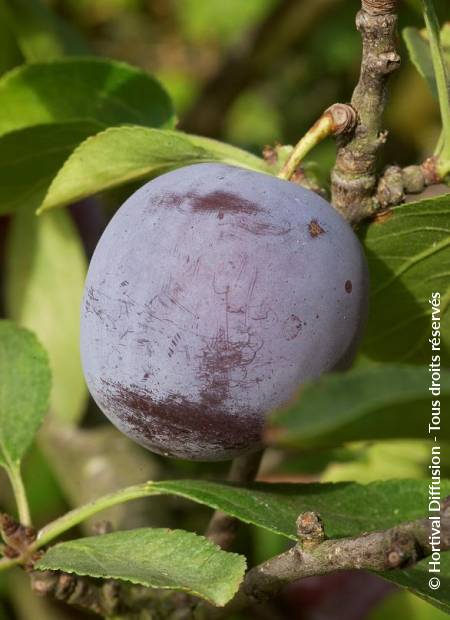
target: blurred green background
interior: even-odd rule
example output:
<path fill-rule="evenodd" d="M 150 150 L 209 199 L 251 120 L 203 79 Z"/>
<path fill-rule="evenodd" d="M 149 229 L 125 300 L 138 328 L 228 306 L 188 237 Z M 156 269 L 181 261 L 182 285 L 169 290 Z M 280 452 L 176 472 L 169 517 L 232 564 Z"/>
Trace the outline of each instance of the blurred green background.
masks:
<path fill-rule="evenodd" d="M 348 101 L 359 72 L 360 37 L 353 25 L 359 2 L 353 0 L 143 0 L 53 0 L 52 6 L 81 32 L 95 53 L 126 61 L 146 69 L 160 79 L 174 99 L 181 127 L 192 132 L 220 138 L 259 153 L 264 145 L 276 142 L 295 143 L 326 107 L 337 101 Z M 439 130 L 438 109 L 426 85 L 406 58 L 405 46 L 399 41 L 404 65 L 391 81 L 389 106 L 386 116 L 386 126 L 390 131 L 390 139 L 385 155 L 388 161 L 403 164 L 420 160 L 433 149 Z M 412 26 L 423 27 L 420 5 L 418 0 L 404 0 L 398 27 Z M 314 151 L 314 158 L 326 171 L 331 167 L 334 157 L 334 143 L 328 142 Z M 448 2 L 442 0 L 436 5 L 442 22 L 448 17 Z"/>

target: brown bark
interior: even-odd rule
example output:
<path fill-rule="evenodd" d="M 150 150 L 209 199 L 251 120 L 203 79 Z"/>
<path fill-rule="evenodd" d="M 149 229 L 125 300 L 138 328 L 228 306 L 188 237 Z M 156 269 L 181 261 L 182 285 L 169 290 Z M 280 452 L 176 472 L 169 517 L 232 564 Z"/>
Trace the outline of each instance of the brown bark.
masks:
<path fill-rule="evenodd" d="M 375 197 L 377 182 L 377 156 L 380 148 L 386 139 L 386 132 L 382 132 L 382 117 L 386 99 L 386 86 L 390 74 L 400 66 L 400 58 L 396 50 L 397 0 L 362 0 L 362 7 L 356 18 L 356 25 L 362 37 L 363 47 L 360 76 L 351 101 L 358 114 L 358 122 L 354 133 L 349 137 L 343 136 L 339 138 L 336 162 L 332 175 L 332 203 L 349 221 L 356 222 L 373 213 L 376 207 Z"/>

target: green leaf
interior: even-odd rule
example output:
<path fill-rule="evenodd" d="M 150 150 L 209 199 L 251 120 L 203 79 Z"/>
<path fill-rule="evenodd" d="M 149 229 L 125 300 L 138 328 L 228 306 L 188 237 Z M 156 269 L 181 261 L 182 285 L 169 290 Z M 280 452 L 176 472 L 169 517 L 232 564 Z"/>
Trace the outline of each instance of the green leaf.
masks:
<path fill-rule="evenodd" d="M 297 540 L 295 521 L 300 513 L 313 510 L 320 512 L 329 537 L 334 538 L 353 536 L 367 531 L 391 527 L 405 521 L 423 517 L 428 507 L 428 482 L 416 480 L 393 480 L 379 481 L 366 485 L 350 482 L 315 484 L 252 483 L 245 486 L 226 482 L 221 483 L 202 480 L 167 481 L 149 482 L 124 489 L 98 499 L 65 515 L 56 528 L 48 526 L 52 536 L 42 533 L 41 540 L 46 544 L 59 534 L 89 518 L 104 509 L 138 498 L 163 494 L 177 495 L 225 512 L 244 522 L 258 526 L 293 540 Z M 443 480 L 442 485 L 442 496 L 450 495 L 450 480 Z M 354 505 L 360 507 L 356 512 Z"/>
<path fill-rule="evenodd" d="M 425 440 L 410 440 L 391 440 L 371 442 L 358 442 L 346 445 L 346 452 L 347 460 L 330 462 L 321 474 L 321 482 L 355 481 L 366 484 L 370 482 L 395 478 L 414 479 L 429 479 L 429 462 L 432 442 Z M 442 453 L 446 452 L 449 445 L 443 442 Z"/>
<path fill-rule="evenodd" d="M 338 538 L 356 536 L 368 531 L 386 529 L 407 521 L 425 518 L 428 510 L 428 480 L 388 480 L 365 485 L 349 482 L 333 484 L 291 484 L 253 483 L 244 487 L 237 484 L 189 480 L 149 482 L 122 490 L 94 501 L 67 514 L 41 531 L 40 541 L 42 545 L 48 544 L 57 536 L 101 511 L 124 502 L 153 495 L 170 494 L 186 498 L 222 511 L 241 520 L 283 536 L 293 541 L 297 540 L 295 523 L 298 515 L 306 511 L 318 511 L 322 517 L 327 535 L 331 538 Z M 435 599 L 428 591 L 428 585 L 422 573 L 427 570 L 426 560 L 409 571 L 391 571 L 382 575 L 386 578 L 400 584 L 410 579 L 412 589 L 435 603 L 441 598 L 450 611 L 450 588 L 440 592 Z M 450 495 L 450 480 L 441 479 L 441 498 Z M 450 554 L 444 554 L 443 559 L 444 572 L 450 584 Z"/>
<path fill-rule="evenodd" d="M 396 438 L 425 438 L 430 420 L 430 373 L 427 367 L 391 365 L 384 364 L 366 367 L 359 367 L 345 373 L 328 374 L 302 387 L 298 398 L 287 407 L 273 416 L 273 438 L 282 445 L 301 447 L 320 445 L 326 446 L 361 440 Z M 450 371 L 443 369 L 441 375 L 441 406 L 443 412 L 450 403 Z M 444 425 L 439 439 L 450 439 L 450 429 Z"/>
<path fill-rule="evenodd" d="M 387 219 L 365 226 L 360 233 L 369 263 L 371 286 L 369 318 L 361 352 L 370 359 L 379 361 L 430 364 L 431 305 L 429 301 L 431 292 L 440 292 L 441 343 L 441 365 L 448 365 L 450 361 L 450 202 L 450 194 L 392 208 Z"/>
<path fill-rule="evenodd" d="M 76 57 L 25 65 L 11 71 L 0 79 L 0 134 L 35 125 L 86 120 L 100 124 L 103 128 L 113 125 L 128 123 L 158 127 L 173 127 L 175 119 L 171 101 L 159 83 L 145 72 L 120 62 L 97 58 L 82 58 Z M 29 149 L 33 149 L 32 142 Z"/>
<path fill-rule="evenodd" d="M 427 82 L 434 97 L 438 98 L 436 83 L 430 49 L 429 43 L 417 28 L 411 27 L 407 27 L 402 30 L 402 35 L 406 45 L 410 59 L 419 73 Z"/>
<path fill-rule="evenodd" d="M 366 531 L 389 528 L 402 522 L 424 517 L 428 507 L 428 482 L 411 480 L 389 480 L 363 485 L 351 482 L 319 484 L 293 484 L 253 483 L 244 487 L 230 483 L 218 483 L 206 481 L 183 480 L 181 481 L 164 481 L 152 483 L 149 487 L 150 494 L 160 492 L 178 495 L 223 511 L 241 520 L 264 528 L 293 540 L 297 539 L 295 521 L 300 513 L 313 510 L 319 512 L 323 518 L 328 537 L 335 538 L 358 535 Z M 443 481 L 442 496 L 450 495 L 450 481 Z"/>
<path fill-rule="evenodd" d="M 280 484 L 254 483 L 244 488 L 231 484 L 184 480 L 153 483 L 155 489 L 185 497 L 223 511 L 245 522 L 254 524 L 296 541 L 295 523 L 299 514 L 306 511 L 317 511 L 321 515 L 328 538 L 338 538 L 359 535 L 368 531 L 385 529 L 409 521 L 426 517 L 428 509 L 428 481 L 391 480 L 362 485 L 356 483 L 318 484 Z M 383 577 L 413 591 L 432 603 L 450 612 L 450 552 L 441 555 L 441 589 L 434 594 L 428 586 L 428 559 L 424 560 L 409 570 L 383 572 Z M 441 480 L 441 498 L 450 495 L 450 480 Z"/>
<path fill-rule="evenodd" d="M 14 34 L 17 42 L 25 58 L 30 61 L 46 60 L 66 54 L 77 54 L 86 53 L 87 49 L 82 39 L 74 29 L 60 19 L 44 4 L 38 0 L 0 0 L 0 16 Z"/>
<path fill-rule="evenodd" d="M 441 553 L 440 575 L 438 575 L 440 580 L 440 588 L 434 591 L 428 586 L 429 578 L 435 575 L 429 571 L 428 559 L 421 561 L 412 570 L 398 570 L 383 574 L 382 576 L 417 594 L 424 600 L 430 603 L 450 615 L 450 552 Z"/>
<path fill-rule="evenodd" d="M 1 320 L 0 325 L 0 464 L 8 469 L 17 466 L 25 453 L 30 446 L 48 408 L 51 379 L 46 352 L 39 343 L 33 333 L 27 330 L 19 328 L 9 321 Z"/>
<path fill-rule="evenodd" d="M 19 323 L 34 330 L 47 348 L 54 379 L 51 398 L 52 412 L 60 418 L 69 421 L 77 421 L 84 411 L 87 395 L 79 358 L 79 311 L 87 266 L 85 256 L 78 233 L 68 213 L 62 210 L 37 217 L 31 208 L 21 208 L 12 221 L 7 245 L 6 266 L 6 302 L 8 314 Z"/>
<path fill-rule="evenodd" d="M 176 131 L 153 129 L 136 126 L 127 126 L 108 129 L 88 139 L 75 150 L 66 162 L 52 183 L 42 205 L 41 210 L 62 206 L 104 190 L 132 181 L 148 178 L 174 167 L 208 161 L 219 161 L 267 172 L 267 166 L 263 160 L 242 150 L 217 141 Z"/>
<path fill-rule="evenodd" d="M 71 541 L 59 544 L 49 549 L 44 557 L 37 563 L 36 568 L 43 570 L 62 570 L 66 572 L 95 577 L 120 579 L 149 587 L 178 590 L 198 596 L 218 606 L 223 606 L 234 596 L 244 575 L 246 563 L 244 557 L 233 553 L 227 553 L 205 538 L 183 530 L 153 529 L 148 528 L 114 533 Z"/>
<path fill-rule="evenodd" d="M 26 205 L 31 209 L 35 210 L 43 200 L 51 181 L 75 147 L 87 137 L 99 130 L 100 126 L 96 123 L 84 121 L 52 125 L 51 130 L 47 124 L 22 129 L 0 136 L 0 215 L 12 213 L 22 205 Z"/>

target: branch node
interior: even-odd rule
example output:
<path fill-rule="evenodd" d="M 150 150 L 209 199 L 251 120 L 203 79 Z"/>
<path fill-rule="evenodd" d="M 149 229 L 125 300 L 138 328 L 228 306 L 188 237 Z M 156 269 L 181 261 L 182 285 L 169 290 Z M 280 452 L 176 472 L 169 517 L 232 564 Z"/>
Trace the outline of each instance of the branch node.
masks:
<path fill-rule="evenodd" d="M 299 538 L 300 544 L 303 549 L 311 549 L 322 543 L 325 539 L 325 534 L 324 525 L 319 513 L 311 511 L 300 514 L 296 522 L 297 530 L 297 534 Z"/>
<path fill-rule="evenodd" d="M 386 553 L 386 566 L 388 569 L 405 568 L 411 566 L 421 559 L 424 554 L 419 549 L 414 535 L 400 532 L 395 532 L 390 545 Z"/>
<path fill-rule="evenodd" d="M 377 15 L 388 14 L 394 11 L 398 3 L 398 0 L 362 0 L 362 9 L 368 13 L 372 15 Z"/>
<path fill-rule="evenodd" d="M 385 74 L 389 74 L 399 68 L 401 61 L 399 54 L 395 52 L 387 52 L 379 54 L 377 61 L 379 70 Z"/>
<path fill-rule="evenodd" d="M 11 558 L 20 556 L 27 552 L 29 546 L 36 540 L 36 531 L 29 526 L 25 526 L 20 523 L 4 512 L 3 514 L 0 514 L 0 533 L 7 546 L 4 555 Z"/>
<path fill-rule="evenodd" d="M 358 116 L 356 110 L 349 104 L 335 103 L 325 110 L 324 114 L 328 114 L 331 118 L 332 122 L 332 133 L 335 135 L 352 132 L 355 128 L 358 120 Z"/>
<path fill-rule="evenodd" d="M 435 156 L 433 156 L 428 158 L 422 163 L 420 167 L 423 174 L 426 185 L 430 185 L 438 183 L 442 180 L 439 174 L 438 169 L 438 158 Z"/>
<path fill-rule="evenodd" d="M 383 208 L 393 205 L 398 204 L 404 200 L 404 187 L 402 170 L 399 166 L 393 165 L 386 168 L 378 184 L 377 193 L 377 201 L 380 207 Z"/>

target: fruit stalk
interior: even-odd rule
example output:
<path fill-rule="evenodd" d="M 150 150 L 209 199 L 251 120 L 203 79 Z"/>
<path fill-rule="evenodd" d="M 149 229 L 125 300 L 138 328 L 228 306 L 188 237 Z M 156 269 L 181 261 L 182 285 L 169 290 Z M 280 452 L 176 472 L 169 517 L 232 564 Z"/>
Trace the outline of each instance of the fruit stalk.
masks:
<path fill-rule="evenodd" d="M 357 121 L 357 116 L 355 111 L 350 105 L 337 103 L 329 107 L 299 141 L 295 147 L 292 153 L 277 176 L 282 179 L 286 180 L 290 180 L 295 173 L 302 160 L 313 148 L 328 136 L 332 135 L 349 134 L 354 128 Z"/>
<path fill-rule="evenodd" d="M 216 544 L 225 550 L 230 548 L 234 540 L 239 520 L 221 511 L 217 510 L 213 515 L 207 528 L 206 536 Z M 244 483 L 254 481 L 258 473 L 264 452 L 262 449 L 248 454 L 244 455 L 233 460 L 229 471 L 228 478 L 229 482 L 237 482 Z"/>
<path fill-rule="evenodd" d="M 22 478 L 19 465 L 15 465 L 8 468 L 8 473 L 16 502 L 20 521 L 22 525 L 28 526 L 31 525 L 31 516 L 25 489 Z"/>

